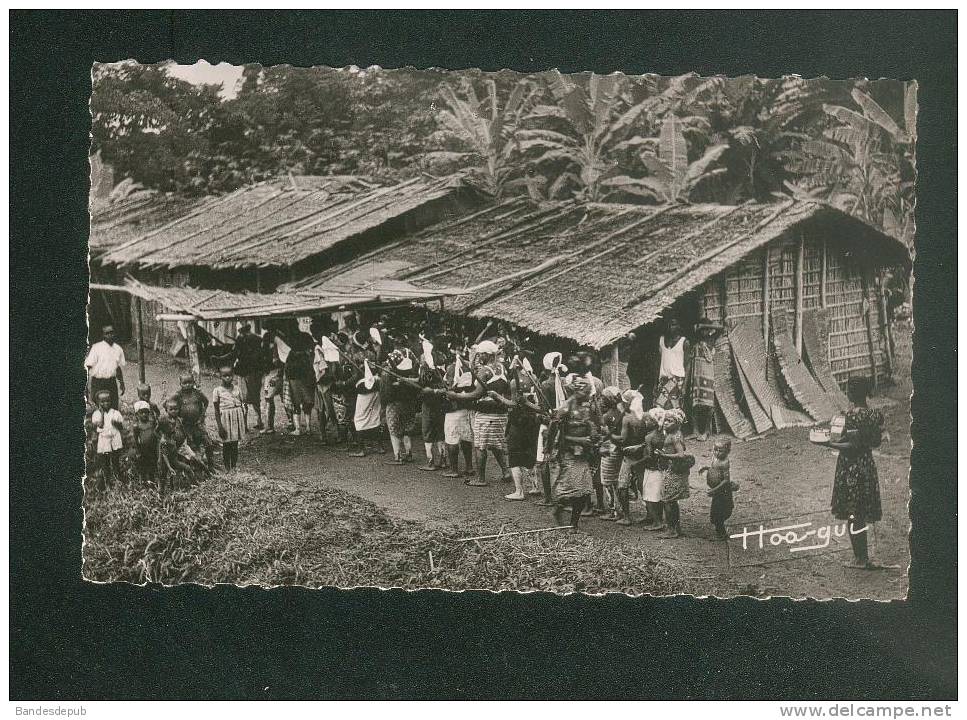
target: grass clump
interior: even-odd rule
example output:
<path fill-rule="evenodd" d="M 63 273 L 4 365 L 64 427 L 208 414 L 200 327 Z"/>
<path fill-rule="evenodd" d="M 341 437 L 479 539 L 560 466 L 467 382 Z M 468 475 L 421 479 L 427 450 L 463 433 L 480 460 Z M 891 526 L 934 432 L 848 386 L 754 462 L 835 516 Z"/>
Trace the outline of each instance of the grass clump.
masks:
<path fill-rule="evenodd" d="M 353 587 L 357 586 L 601 593 L 672 594 L 689 591 L 681 568 L 638 551 L 580 533 L 560 532 L 514 536 L 479 542 L 454 542 L 458 538 L 495 532 L 491 525 L 437 530 L 418 522 L 395 519 L 370 502 L 336 489 L 288 480 L 285 489 L 263 475 L 239 472 L 230 475 L 218 474 L 202 484 L 162 497 L 144 487 L 119 486 L 86 498 L 84 573 L 89 580 L 174 584 L 189 582 L 211 585 L 216 583 Z M 502 532 L 519 529 L 507 525 Z"/>

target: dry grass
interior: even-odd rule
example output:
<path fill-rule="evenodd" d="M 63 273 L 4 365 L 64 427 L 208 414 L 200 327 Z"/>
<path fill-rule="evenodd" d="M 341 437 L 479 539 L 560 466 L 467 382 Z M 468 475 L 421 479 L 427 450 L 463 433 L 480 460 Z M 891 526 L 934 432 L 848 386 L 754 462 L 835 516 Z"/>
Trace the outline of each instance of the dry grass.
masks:
<path fill-rule="evenodd" d="M 202 484 L 162 499 L 149 489 L 117 487 L 99 496 L 87 496 L 84 559 L 85 578 L 98 581 L 177 583 L 336 586 L 466 589 L 603 593 L 670 594 L 689 592 L 685 576 L 678 566 L 581 533 L 560 532 L 516 536 L 489 541 L 457 543 L 456 538 L 493 532 L 493 527 L 430 530 L 421 523 L 393 519 L 373 504 L 348 493 L 305 483 L 284 492 L 268 477 L 241 472 L 234 475 L 219 475 Z"/>

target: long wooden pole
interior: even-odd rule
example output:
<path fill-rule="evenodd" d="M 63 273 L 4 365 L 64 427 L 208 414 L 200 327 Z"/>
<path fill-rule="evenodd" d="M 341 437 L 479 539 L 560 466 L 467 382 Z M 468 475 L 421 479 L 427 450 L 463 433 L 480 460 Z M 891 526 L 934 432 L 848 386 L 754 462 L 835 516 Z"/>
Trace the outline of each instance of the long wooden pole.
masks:
<path fill-rule="evenodd" d="M 720 314 L 719 321 L 724 324 L 728 316 L 727 306 L 728 302 L 727 281 L 727 273 L 723 272 L 719 277 L 716 287 L 720 306 Z"/>
<path fill-rule="evenodd" d="M 804 273 L 804 236 L 800 234 L 797 251 L 795 274 L 795 304 L 794 327 L 794 342 L 797 353 L 801 356 L 802 354 L 803 317 Z"/>
<path fill-rule="evenodd" d="M 196 382 L 200 383 L 201 379 L 200 358 L 197 344 L 196 329 L 196 325 L 194 319 L 190 321 L 186 322 L 187 334 L 187 344 L 191 371 L 196 378 Z"/>
<path fill-rule="evenodd" d="M 142 305 L 142 300 L 139 296 L 135 298 L 136 310 L 137 344 L 138 350 L 139 376 L 140 383 L 145 383 L 146 379 L 145 356 Z"/>
<path fill-rule="evenodd" d="M 821 306 L 824 310 L 827 306 L 827 267 L 828 245 L 826 237 L 822 240 L 821 253 L 820 301 Z"/>
<path fill-rule="evenodd" d="M 869 300 L 869 285 L 866 271 L 861 275 L 861 282 L 863 298 L 861 307 L 863 313 L 866 332 L 872 384 L 874 390 L 878 387 L 875 348 L 872 331 L 871 308 Z"/>
<path fill-rule="evenodd" d="M 770 329 L 770 295 L 771 291 L 770 282 L 770 245 L 766 245 L 763 251 L 763 272 L 762 291 L 763 337 L 768 349 Z"/>
<path fill-rule="evenodd" d="M 884 276 L 881 272 L 878 279 L 879 310 L 881 335 L 885 338 L 886 357 L 888 366 L 888 371 L 892 374 L 894 365 L 892 328 L 889 320 L 887 304 L 886 289 L 884 280 Z"/>
<path fill-rule="evenodd" d="M 620 387 L 619 377 L 620 373 L 620 356 L 618 344 L 619 341 L 612 346 L 611 351 L 612 380 L 611 384 L 616 387 Z"/>

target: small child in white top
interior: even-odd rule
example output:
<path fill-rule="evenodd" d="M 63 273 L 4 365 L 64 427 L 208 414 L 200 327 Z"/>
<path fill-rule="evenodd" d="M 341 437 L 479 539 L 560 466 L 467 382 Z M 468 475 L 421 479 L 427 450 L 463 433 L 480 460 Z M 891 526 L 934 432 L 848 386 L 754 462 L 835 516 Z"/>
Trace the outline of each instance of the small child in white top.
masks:
<path fill-rule="evenodd" d="M 106 391 L 100 391 L 96 397 L 98 408 L 91 414 L 91 422 L 97 437 L 96 449 L 98 461 L 97 465 L 102 474 L 101 481 L 101 487 L 111 484 L 120 471 L 120 457 L 123 446 L 123 418 L 119 411 L 111 407 L 111 394 Z"/>

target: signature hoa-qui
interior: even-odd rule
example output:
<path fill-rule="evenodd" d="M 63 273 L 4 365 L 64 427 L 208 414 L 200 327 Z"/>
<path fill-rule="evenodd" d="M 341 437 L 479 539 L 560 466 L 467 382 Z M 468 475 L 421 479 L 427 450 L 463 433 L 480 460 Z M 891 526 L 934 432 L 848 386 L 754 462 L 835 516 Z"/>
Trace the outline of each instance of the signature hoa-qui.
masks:
<path fill-rule="evenodd" d="M 749 550 L 749 538 L 758 538 L 758 549 L 764 549 L 766 541 L 770 545 L 776 547 L 785 544 L 790 545 L 789 552 L 798 552 L 819 549 L 828 547 L 833 537 L 843 537 L 848 533 L 856 535 L 867 531 L 868 525 L 856 530 L 849 530 L 846 522 L 833 525 L 826 525 L 814 528 L 812 522 L 796 524 L 773 528 L 767 528 L 761 524 L 755 529 L 750 529 L 745 525 L 742 532 L 729 535 L 731 539 L 742 539 L 742 550 Z M 798 545 L 811 538 L 818 540 L 820 544 Z"/>

